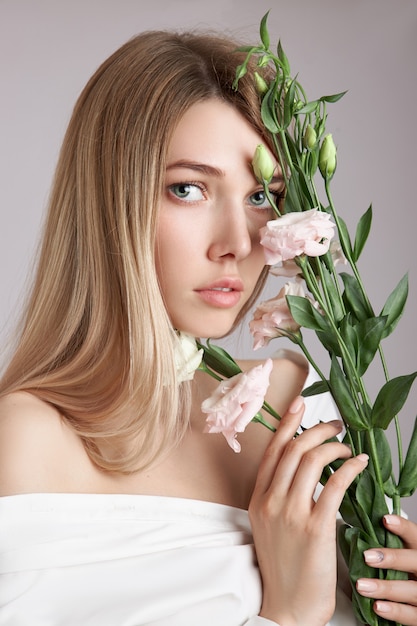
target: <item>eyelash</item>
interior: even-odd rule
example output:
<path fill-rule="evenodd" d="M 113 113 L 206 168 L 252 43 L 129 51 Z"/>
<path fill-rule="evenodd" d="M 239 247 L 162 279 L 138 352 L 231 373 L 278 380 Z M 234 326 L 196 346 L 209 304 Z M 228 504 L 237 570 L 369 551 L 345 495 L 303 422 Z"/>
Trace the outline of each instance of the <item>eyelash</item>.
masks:
<path fill-rule="evenodd" d="M 200 200 L 187 200 L 186 198 L 182 198 L 178 196 L 174 193 L 174 188 L 187 187 L 194 187 L 200 190 L 203 196 L 206 192 L 208 188 L 200 182 L 192 181 L 182 181 L 168 186 L 168 191 L 178 200 L 186 202 L 192 204 Z M 269 189 L 269 193 L 273 198 L 277 207 L 279 204 L 284 197 L 285 193 L 283 190 L 279 190 Z M 248 196 L 248 199 L 258 193 L 264 193 L 263 189 L 258 189 Z M 251 205 L 254 209 L 258 209 L 260 211 L 265 211 L 268 207 L 259 208 L 255 205 Z"/>
<path fill-rule="evenodd" d="M 173 190 L 176 188 L 185 187 L 194 187 L 200 190 L 203 196 L 206 192 L 206 187 L 199 182 L 183 181 L 184 182 L 179 182 L 168 186 L 168 191 L 178 200 L 182 200 L 191 204 L 199 201 L 193 201 L 187 200 L 176 195 Z"/>
<path fill-rule="evenodd" d="M 283 190 L 275 190 L 270 188 L 269 193 L 274 201 L 276 206 L 279 207 L 281 201 L 284 197 L 285 194 Z M 261 212 L 263 212 L 266 210 L 273 210 L 271 205 L 263 207 L 257 207 L 255 203 L 252 208 L 257 209 Z M 249 196 L 250 197 L 256 194 L 260 193 L 265 195 L 264 202 L 268 201 L 263 189 L 259 189 Z"/>

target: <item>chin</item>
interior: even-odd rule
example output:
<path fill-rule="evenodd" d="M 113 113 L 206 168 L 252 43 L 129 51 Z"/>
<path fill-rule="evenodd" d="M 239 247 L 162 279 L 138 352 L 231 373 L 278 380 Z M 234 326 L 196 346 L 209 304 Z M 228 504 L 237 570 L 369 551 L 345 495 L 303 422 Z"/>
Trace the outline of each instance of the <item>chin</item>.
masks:
<path fill-rule="evenodd" d="M 174 327 L 183 332 L 197 338 L 206 339 L 219 339 L 224 337 L 234 330 L 234 327 L 239 311 L 233 313 L 228 315 L 222 315 L 218 310 L 214 315 L 200 314 L 194 318 L 193 323 L 186 323 L 192 321 L 189 319 L 178 319 L 176 325 L 174 320 L 172 320 Z"/>
<path fill-rule="evenodd" d="M 195 326 L 185 327 L 180 327 L 176 326 L 177 329 L 184 333 L 200 339 L 220 339 L 224 337 L 230 333 L 233 329 L 233 324 L 211 326 L 207 324 L 200 328 Z"/>

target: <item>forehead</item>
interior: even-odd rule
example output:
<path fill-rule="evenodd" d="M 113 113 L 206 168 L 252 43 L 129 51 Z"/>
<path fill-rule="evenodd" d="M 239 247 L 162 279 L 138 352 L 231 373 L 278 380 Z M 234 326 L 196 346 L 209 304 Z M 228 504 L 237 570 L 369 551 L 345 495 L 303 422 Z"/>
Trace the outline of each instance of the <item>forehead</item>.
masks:
<path fill-rule="evenodd" d="M 168 166 L 179 159 L 190 160 L 198 160 L 217 167 L 222 167 L 223 163 L 229 163 L 231 158 L 237 162 L 250 164 L 257 145 L 264 142 L 262 138 L 242 115 L 239 111 L 229 104 L 216 99 L 210 99 L 192 105 L 181 118 L 173 133 L 168 149 Z"/>

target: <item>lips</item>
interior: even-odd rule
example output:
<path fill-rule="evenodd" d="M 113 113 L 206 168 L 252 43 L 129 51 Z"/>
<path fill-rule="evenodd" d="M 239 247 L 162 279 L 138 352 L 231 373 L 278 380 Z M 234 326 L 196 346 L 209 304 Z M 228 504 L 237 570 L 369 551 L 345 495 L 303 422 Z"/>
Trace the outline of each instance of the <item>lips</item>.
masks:
<path fill-rule="evenodd" d="M 201 288 L 196 289 L 196 293 L 207 303 L 218 308 L 231 308 L 237 305 L 240 301 L 244 286 L 241 280 L 237 278 L 223 278 Z"/>

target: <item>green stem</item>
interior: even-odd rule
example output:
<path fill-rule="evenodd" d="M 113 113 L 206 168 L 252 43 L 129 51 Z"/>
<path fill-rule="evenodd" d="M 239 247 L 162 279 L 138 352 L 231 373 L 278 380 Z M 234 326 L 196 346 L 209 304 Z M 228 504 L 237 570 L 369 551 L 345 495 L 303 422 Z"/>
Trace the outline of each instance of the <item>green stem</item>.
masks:
<path fill-rule="evenodd" d="M 341 245 L 344 254 L 349 264 L 358 283 L 365 303 L 371 316 L 374 316 L 374 312 L 368 296 L 366 292 L 360 275 L 355 262 L 352 257 L 350 243 L 345 239 L 344 232 L 341 226 L 340 220 L 337 214 L 330 189 L 330 180 L 325 178 L 325 185 L 326 195 L 328 199 L 330 209 L 338 231 Z"/>
<path fill-rule="evenodd" d="M 254 422 L 259 422 L 269 430 L 273 432 L 277 431 L 276 430 L 276 428 L 267 422 L 262 416 L 259 412 L 252 418 L 253 423 Z"/>
<path fill-rule="evenodd" d="M 274 418 L 279 421 L 281 420 L 281 416 L 274 410 L 270 404 L 265 401 L 264 401 L 263 405 L 263 409 L 270 415 Z"/>
<path fill-rule="evenodd" d="M 370 454 L 372 461 L 376 479 L 379 486 L 383 494 L 384 492 L 384 488 L 383 481 L 380 469 L 379 461 L 376 443 L 373 428 L 365 432 L 368 440 Z"/>
<path fill-rule="evenodd" d="M 204 361 L 204 359 L 200 364 L 198 368 L 198 370 L 199 370 L 203 371 L 211 376 L 211 377 L 220 382 L 224 380 L 225 379 L 218 375 L 215 371 L 208 367 Z"/>
<path fill-rule="evenodd" d="M 325 182 L 325 188 L 330 208 L 340 236 L 340 241 L 344 253 L 358 282 L 363 299 L 367 306 L 370 315 L 375 316 L 373 308 L 366 292 L 359 272 L 357 268 L 356 264 L 351 255 L 350 246 L 344 239 L 339 220 L 334 204 L 330 188 L 330 180 L 326 179 Z M 402 439 L 398 415 L 395 415 L 394 419 L 396 434 L 399 468 L 400 473 L 405 462 L 404 461 Z M 382 346 L 380 345 L 378 349 L 385 379 L 387 382 L 389 379 L 389 374 Z"/>
<path fill-rule="evenodd" d="M 291 334 L 290 339 L 299 346 L 302 351 L 309 362 L 315 370 L 318 375 L 323 382 L 327 383 L 327 379 L 319 367 L 314 360 L 304 343 L 301 336 L 297 336 L 296 334 Z"/>
<path fill-rule="evenodd" d="M 318 302 L 324 313 L 325 318 L 327 319 L 336 338 L 342 353 L 342 357 L 346 370 L 346 374 L 350 384 L 351 392 L 355 395 L 357 408 L 360 413 L 364 423 L 368 422 L 363 412 L 362 406 L 364 401 L 369 401 L 368 395 L 364 386 L 362 379 L 357 375 L 357 371 L 347 347 L 332 316 L 332 308 L 328 306 L 323 300 L 310 266 L 305 262 L 301 261 L 302 265 L 303 274 L 307 284 L 314 297 Z M 361 396 L 358 396 L 358 389 Z"/>

